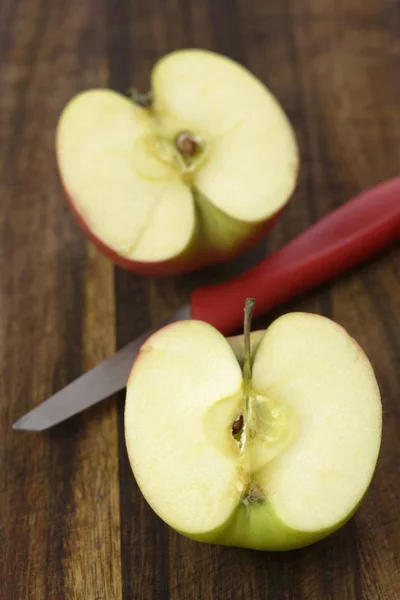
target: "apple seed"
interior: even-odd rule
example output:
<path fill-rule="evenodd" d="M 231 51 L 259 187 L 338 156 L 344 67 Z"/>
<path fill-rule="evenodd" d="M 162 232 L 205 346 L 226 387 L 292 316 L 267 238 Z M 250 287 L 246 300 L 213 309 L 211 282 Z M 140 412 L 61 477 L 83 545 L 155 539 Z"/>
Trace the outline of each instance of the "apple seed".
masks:
<path fill-rule="evenodd" d="M 179 151 L 182 155 L 186 157 L 190 157 L 194 156 L 198 149 L 199 145 L 195 138 L 191 133 L 187 131 L 183 131 L 176 136 L 176 146 Z"/>
<path fill-rule="evenodd" d="M 232 428 L 232 434 L 233 436 L 237 435 L 242 431 L 244 422 L 243 416 L 242 414 L 238 416 L 233 423 Z"/>

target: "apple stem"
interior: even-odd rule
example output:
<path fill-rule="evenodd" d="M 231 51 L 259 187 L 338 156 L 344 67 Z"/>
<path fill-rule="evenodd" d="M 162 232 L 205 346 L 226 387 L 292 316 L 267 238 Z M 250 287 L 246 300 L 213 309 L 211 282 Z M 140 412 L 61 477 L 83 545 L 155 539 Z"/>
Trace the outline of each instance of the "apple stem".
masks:
<path fill-rule="evenodd" d="M 246 298 L 245 302 L 244 315 L 244 358 L 243 375 L 244 381 L 246 385 L 250 383 L 252 376 L 251 353 L 251 326 L 254 309 L 256 302 L 254 298 Z"/>
<path fill-rule="evenodd" d="M 251 326 L 253 314 L 256 302 L 254 298 L 246 298 L 244 312 L 244 354 L 243 377 L 245 397 L 245 416 L 244 420 L 245 426 L 243 445 L 243 451 L 246 444 L 246 441 L 254 437 L 256 433 L 256 416 L 253 412 L 254 404 L 251 387 L 252 373 L 251 348 Z"/>
<path fill-rule="evenodd" d="M 151 107 L 153 103 L 153 95 L 151 91 L 145 92 L 140 92 L 135 88 L 131 88 L 130 93 L 132 99 L 134 103 L 142 107 L 147 109 Z"/>

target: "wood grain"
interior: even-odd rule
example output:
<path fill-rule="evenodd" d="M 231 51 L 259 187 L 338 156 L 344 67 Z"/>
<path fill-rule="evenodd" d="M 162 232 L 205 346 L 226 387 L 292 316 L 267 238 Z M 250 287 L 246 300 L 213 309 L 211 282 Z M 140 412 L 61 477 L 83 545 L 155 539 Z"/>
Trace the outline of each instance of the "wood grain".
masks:
<path fill-rule="evenodd" d="M 264 326 L 280 313 L 297 309 L 319 312 L 337 320 L 362 344 L 376 369 L 384 405 L 384 435 L 380 460 L 370 491 L 355 518 L 333 537 L 300 552 L 267 554 L 193 543 L 168 529 L 145 503 L 133 479 L 125 451 L 123 424 L 123 393 L 41 435 L 14 432 L 10 425 L 23 413 L 183 303 L 197 284 L 229 277 L 281 245 L 360 190 L 399 173 L 400 165 L 400 12 L 397 0 L 291 0 L 147 1 L 112 0 L 63 3 L 46 0 L 3 0 L 0 15 L 0 544 L 0 599 L 173 600 L 248 598 L 254 600 L 398 600 L 400 596 L 400 479 L 399 475 L 400 437 L 400 249 L 397 243 L 374 260 L 261 318 L 255 326 Z M 295 127 L 301 150 L 302 167 L 295 198 L 267 240 L 236 262 L 184 278 L 146 279 L 114 269 L 83 237 L 66 208 L 55 167 L 54 131 L 61 108 L 74 93 L 85 88 L 105 85 L 126 93 L 132 85 L 147 90 L 151 65 L 166 51 L 189 46 L 212 48 L 243 62 L 268 84 L 282 102 Z"/>

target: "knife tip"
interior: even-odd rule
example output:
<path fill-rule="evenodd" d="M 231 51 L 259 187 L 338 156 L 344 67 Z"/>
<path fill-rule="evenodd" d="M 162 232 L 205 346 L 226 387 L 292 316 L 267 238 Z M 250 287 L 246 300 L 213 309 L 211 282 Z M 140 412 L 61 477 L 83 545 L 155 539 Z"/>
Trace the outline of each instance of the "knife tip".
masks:
<path fill-rule="evenodd" d="M 39 424 L 36 420 L 26 418 L 30 415 L 26 415 L 15 421 L 12 425 L 12 430 L 31 431 L 41 431 L 46 428 L 43 424 Z"/>

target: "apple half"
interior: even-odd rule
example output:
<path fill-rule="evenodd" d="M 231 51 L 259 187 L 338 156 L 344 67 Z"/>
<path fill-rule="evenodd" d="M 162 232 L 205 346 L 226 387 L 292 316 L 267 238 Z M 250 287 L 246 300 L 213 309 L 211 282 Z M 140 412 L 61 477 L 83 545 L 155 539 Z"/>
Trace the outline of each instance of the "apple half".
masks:
<path fill-rule="evenodd" d="M 209 51 L 189 49 L 168 54 L 156 63 L 151 76 L 151 94 L 145 96 L 135 93 L 133 100 L 109 89 L 93 89 L 81 92 L 66 105 L 59 119 L 56 137 L 57 160 L 61 177 L 72 211 L 83 229 L 99 248 L 121 266 L 143 274 L 159 275 L 189 271 L 224 260 L 240 253 L 260 239 L 274 223 L 294 190 L 298 169 L 298 148 L 292 127 L 281 106 L 268 89 L 244 67 L 225 57 Z"/>
<path fill-rule="evenodd" d="M 379 389 L 370 363 L 363 351 L 341 326 L 324 317 L 305 313 L 291 313 L 277 319 L 266 331 L 253 333 L 253 349 L 245 355 L 243 339 L 234 338 L 231 343 L 210 325 L 200 321 L 177 322 L 160 330 L 145 342 L 131 372 L 127 388 L 125 419 L 126 446 L 135 478 L 145 498 L 156 513 L 171 527 L 194 540 L 264 550 L 285 550 L 303 547 L 322 539 L 342 526 L 356 511 L 370 483 L 377 461 L 381 439 L 382 413 Z"/>

